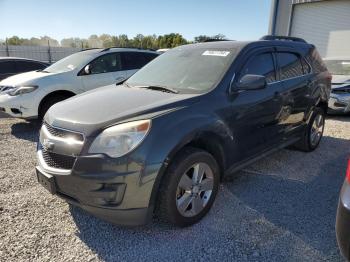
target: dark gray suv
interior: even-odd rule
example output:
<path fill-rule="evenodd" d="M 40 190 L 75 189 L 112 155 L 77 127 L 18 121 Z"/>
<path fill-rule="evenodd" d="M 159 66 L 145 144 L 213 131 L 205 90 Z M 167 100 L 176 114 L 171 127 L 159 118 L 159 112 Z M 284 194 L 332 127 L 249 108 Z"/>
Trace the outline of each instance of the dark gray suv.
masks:
<path fill-rule="evenodd" d="M 197 222 L 210 210 L 216 196 L 221 179 L 246 165 L 279 149 L 292 145 L 304 151 L 312 151 L 317 147 L 322 137 L 325 120 L 324 114 L 330 94 L 331 77 L 319 56 L 314 46 L 301 39 L 266 36 L 260 41 L 248 42 L 226 41 L 204 43 L 181 46 L 163 54 L 145 66 L 122 85 L 109 86 L 85 93 L 55 105 L 46 114 L 40 133 L 40 142 L 38 146 L 38 157 L 37 176 L 40 183 L 51 192 L 105 220 L 118 224 L 131 225 L 145 224 L 155 215 L 162 220 L 181 226 L 187 226 Z"/>

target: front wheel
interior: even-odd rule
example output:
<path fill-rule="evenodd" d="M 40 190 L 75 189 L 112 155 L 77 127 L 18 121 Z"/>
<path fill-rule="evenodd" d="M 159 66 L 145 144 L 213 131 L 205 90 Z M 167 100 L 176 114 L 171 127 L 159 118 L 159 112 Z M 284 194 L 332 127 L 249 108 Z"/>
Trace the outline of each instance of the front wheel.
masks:
<path fill-rule="evenodd" d="M 318 146 L 323 136 L 324 129 L 325 123 L 325 114 L 322 108 L 315 108 L 310 119 L 310 121 L 306 128 L 304 133 L 301 139 L 295 146 L 296 148 L 306 152 L 309 152 L 315 150 Z"/>
<path fill-rule="evenodd" d="M 59 95 L 54 95 L 56 96 L 52 96 L 45 99 L 40 106 L 39 110 L 38 115 L 39 120 L 42 120 L 44 117 L 46 113 L 50 108 L 52 106 L 57 103 L 62 101 L 68 98 L 69 98 L 69 96 Z"/>
<path fill-rule="evenodd" d="M 158 197 L 158 208 L 157 212 L 160 219 L 166 222 L 169 222 L 177 226 L 189 226 L 201 220 L 209 211 L 215 199 L 218 190 L 219 182 L 219 169 L 216 160 L 207 152 L 199 149 L 191 148 L 184 148 L 175 158 L 170 165 L 161 184 Z"/>

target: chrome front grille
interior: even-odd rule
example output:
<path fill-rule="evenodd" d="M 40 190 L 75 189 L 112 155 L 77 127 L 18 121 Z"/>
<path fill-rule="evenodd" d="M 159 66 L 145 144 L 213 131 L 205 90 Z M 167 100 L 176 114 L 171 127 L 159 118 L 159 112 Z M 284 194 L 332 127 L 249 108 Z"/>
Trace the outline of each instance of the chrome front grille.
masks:
<path fill-rule="evenodd" d="M 53 136 L 63 138 L 72 138 L 78 141 L 84 142 L 84 138 L 83 134 L 75 132 L 62 129 L 54 127 L 44 122 L 44 124 L 49 133 Z"/>
<path fill-rule="evenodd" d="M 41 146 L 40 146 L 43 159 L 48 166 L 52 168 L 63 169 L 67 170 L 71 170 L 73 167 L 76 158 L 72 156 L 69 156 L 58 154 L 51 152 L 47 151 L 46 149 Z"/>
<path fill-rule="evenodd" d="M 73 167 L 77 157 L 80 153 L 83 147 L 84 143 L 84 135 L 77 132 L 54 127 L 45 122 L 44 122 L 42 127 L 40 131 L 40 135 L 38 149 L 38 155 L 39 165 L 45 170 L 55 173 L 69 173 Z"/>

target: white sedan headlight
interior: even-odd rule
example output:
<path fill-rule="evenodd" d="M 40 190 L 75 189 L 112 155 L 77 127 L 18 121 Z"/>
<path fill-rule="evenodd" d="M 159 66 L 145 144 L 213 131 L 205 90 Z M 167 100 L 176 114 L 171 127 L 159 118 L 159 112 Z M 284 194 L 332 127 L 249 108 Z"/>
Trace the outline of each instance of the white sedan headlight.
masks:
<path fill-rule="evenodd" d="M 151 120 L 140 120 L 136 121 L 124 123 L 105 129 L 101 134 L 97 136 L 92 144 L 89 149 L 89 153 L 102 153 L 106 154 L 111 157 L 120 157 L 128 153 L 138 146 L 143 140 L 149 132 L 151 125 Z"/>
<path fill-rule="evenodd" d="M 9 90 L 8 93 L 9 95 L 14 96 L 15 96 L 28 93 L 35 91 L 38 87 L 39 86 L 34 85 L 32 86 L 24 86 L 14 87 L 14 88 Z"/>

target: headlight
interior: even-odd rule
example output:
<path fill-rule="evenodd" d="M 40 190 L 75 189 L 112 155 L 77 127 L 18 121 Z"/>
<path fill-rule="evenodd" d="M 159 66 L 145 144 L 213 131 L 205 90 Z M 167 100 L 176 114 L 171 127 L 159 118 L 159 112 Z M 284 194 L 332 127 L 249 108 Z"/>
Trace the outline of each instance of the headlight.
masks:
<path fill-rule="evenodd" d="M 14 96 L 15 96 L 28 93 L 35 91 L 38 87 L 39 86 L 22 86 L 16 87 L 12 89 L 11 88 L 8 92 L 9 95 Z"/>
<path fill-rule="evenodd" d="M 94 141 L 90 147 L 89 153 L 102 153 L 106 154 L 111 157 L 120 157 L 128 153 L 138 146 L 143 140 L 149 132 L 151 125 L 151 120 L 140 120 L 121 124 L 105 129 Z"/>

